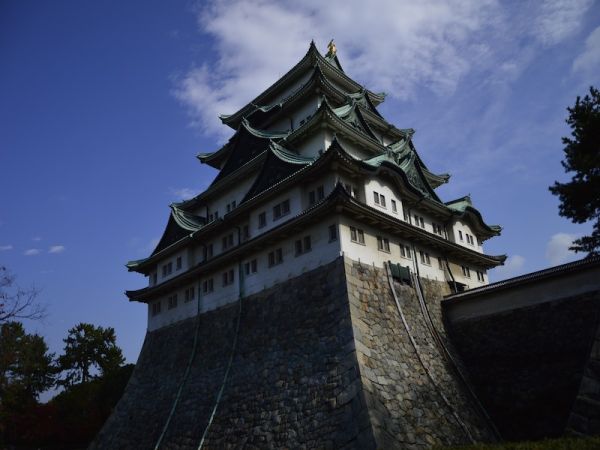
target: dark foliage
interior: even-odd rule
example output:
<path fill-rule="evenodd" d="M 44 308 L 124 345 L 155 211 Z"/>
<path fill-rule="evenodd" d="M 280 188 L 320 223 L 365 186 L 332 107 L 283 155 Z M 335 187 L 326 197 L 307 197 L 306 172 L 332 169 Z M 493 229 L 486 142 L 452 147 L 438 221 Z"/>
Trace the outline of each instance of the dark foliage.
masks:
<path fill-rule="evenodd" d="M 565 158 L 562 164 L 567 173 L 574 172 L 572 179 L 566 183 L 556 183 L 548 189 L 560 198 L 559 215 L 570 218 L 574 223 L 584 223 L 588 221 L 594 221 L 592 234 L 578 239 L 573 242 L 572 250 L 587 252 L 591 255 L 600 253 L 600 90 L 590 86 L 590 94 L 581 99 L 578 95 L 575 105 L 571 108 L 567 108 L 569 116 L 566 121 L 572 129 L 571 137 L 563 137 Z"/>

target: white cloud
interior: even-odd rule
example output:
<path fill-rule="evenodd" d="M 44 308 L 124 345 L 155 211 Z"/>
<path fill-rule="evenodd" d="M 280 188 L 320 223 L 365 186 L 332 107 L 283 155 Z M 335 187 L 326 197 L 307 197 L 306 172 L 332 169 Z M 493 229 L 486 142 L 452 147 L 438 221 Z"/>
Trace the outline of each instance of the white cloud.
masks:
<path fill-rule="evenodd" d="M 589 74 L 596 78 L 600 70 L 600 25 L 590 33 L 585 42 L 584 50 L 574 60 L 572 68 L 574 72 Z"/>
<path fill-rule="evenodd" d="M 577 258 L 576 253 L 569 249 L 573 241 L 579 236 L 565 233 L 557 233 L 552 236 L 547 244 L 545 255 L 547 260 L 553 265 L 557 265 Z"/>
<path fill-rule="evenodd" d="M 175 196 L 176 196 L 178 200 L 184 200 L 189 199 L 195 196 L 198 192 L 190 188 L 185 187 L 183 188 L 170 188 L 170 193 Z"/>
<path fill-rule="evenodd" d="M 12 250 L 13 248 L 13 246 L 11 245 L 4 245 L 0 246 L 0 251 L 5 251 Z"/>
<path fill-rule="evenodd" d="M 525 258 L 520 255 L 513 255 L 508 257 L 504 265 L 497 268 L 497 274 L 505 278 L 516 276 L 520 274 L 525 263 Z"/>
<path fill-rule="evenodd" d="M 527 6 L 502 4 L 494 0 L 421 1 L 387 0 L 367 2 L 356 0 L 322 2 L 315 0 L 276 2 L 272 0 L 231 0 L 209 2 L 197 13 L 200 30 L 215 39 L 216 61 L 205 61 L 176 78 L 175 96 L 189 108 L 193 124 L 204 132 L 222 137 L 232 132 L 220 123 L 216 116 L 235 112 L 292 67 L 305 53 L 312 38 L 323 52 L 328 41 L 334 36 L 342 64 L 351 76 L 374 90 L 380 90 L 401 99 L 411 98 L 418 87 L 428 89 L 439 95 L 450 95 L 469 72 L 483 72 L 491 82 L 515 79 L 532 60 L 536 48 L 557 43 L 571 35 L 579 28 L 583 15 L 591 3 L 586 0 L 567 2 L 558 1 L 534 2 Z"/>
<path fill-rule="evenodd" d="M 42 238 L 38 236 L 36 236 L 32 238 L 32 241 L 34 241 L 38 242 L 42 240 Z"/>
<path fill-rule="evenodd" d="M 32 256 L 40 254 L 40 250 L 35 248 L 33 248 L 25 251 L 24 254 L 26 256 Z"/>
<path fill-rule="evenodd" d="M 48 253 L 55 254 L 64 252 L 66 249 L 66 247 L 62 245 L 54 245 L 49 248 Z"/>
<path fill-rule="evenodd" d="M 539 14 L 534 18 L 533 29 L 534 36 L 545 45 L 553 45 L 571 36 L 578 30 L 584 15 L 589 8 L 593 4 L 593 0 L 546 0 L 539 3 Z"/>

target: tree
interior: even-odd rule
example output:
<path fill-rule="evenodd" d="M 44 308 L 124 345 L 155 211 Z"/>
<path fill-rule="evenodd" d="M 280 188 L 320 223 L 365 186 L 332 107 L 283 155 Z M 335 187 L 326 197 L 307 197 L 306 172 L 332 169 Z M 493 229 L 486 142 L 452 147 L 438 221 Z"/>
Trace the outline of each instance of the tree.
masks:
<path fill-rule="evenodd" d="M 0 324 L 17 319 L 25 319 L 38 320 L 45 317 L 45 308 L 37 302 L 37 298 L 39 291 L 34 287 L 27 289 L 23 289 L 16 284 L 16 278 L 5 266 L 0 266 Z"/>
<path fill-rule="evenodd" d="M 42 336 L 26 333 L 21 322 L 8 322 L 0 325 L 0 401 L 5 402 L 8 396 L 17 396 L 21 398 L 25 397 L 31 400 L 36 400 L 39 394 L 51 387 L 54 383 L 55 368 L 53 362 L 54 354 L 48 352 L 48 348 Z"/>
<path fill-rule="evenodd" d="M 81 323 L 69 330 L 67 338 L 63 340 L 65 342 L 64 353 L 58 359 L 60 370 L 66 372 L 66 377 L 59 383 L 65 386 L 71 386 L 77 383 L 85 383 L 96 376 L 92 373 L 97 370 L 101 377 L 116 370 L 125 362 L 121 349 L 117 346 L 115 333 L 112 327 L 105 328 L 86 323 Z"/>
<path fill-rule="evenodd" d="M 567 109 L 569 116 L 566 121 L 572 129 L 571 138 L 563 137 L 565 158 L 562 164 L 566 173 L 575 172 L 570 182 L 564 183 L 556 182 L 548 189 L 560 198 L 559 212 L 561 216 L 570 218 L 574 223 L 584 223 L 591 220 L 595 220 L 591 236 L 584 236 L 574 241 L 571 250 L 587 252 L 591 255 L 599 254 L 600 250 L 600 90 L 590 86 L 590 95 L 586 95 L 582 100 L 578 95 L 574 106 Z"/>

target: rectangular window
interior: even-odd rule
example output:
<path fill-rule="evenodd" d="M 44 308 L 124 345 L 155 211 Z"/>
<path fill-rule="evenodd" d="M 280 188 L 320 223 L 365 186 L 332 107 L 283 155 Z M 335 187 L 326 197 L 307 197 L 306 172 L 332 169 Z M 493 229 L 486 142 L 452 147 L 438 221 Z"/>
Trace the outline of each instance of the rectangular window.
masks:
<path fill-rule="evenodd" d="M 257 261 L 256 259 L 252 259 L 254 260 L 245 263 L 245 274 L 248 275 L 252 274 L 257 272 Z"/>
<path fill-rule="evenodd" d="M 309 204 L 312 205 L 315 203 L 316 199 L 315 195 L 315 191 L 310 191 L 309 194 Z"/>
<path fill-rule="evenodd" d="M 335 224 L 334 225 L 330 225 L 328 228 L 329 236 L 329 242 L 336 241 L 337 239 L 337 228 Z"/>
<path fill-rule="evenodd" d="M 436 223 L 432 223 L 433 231 L 436 234 L 443 236 L 443 230 L 442 226 Z"/>
<path fill-rule="evenodd" d="M 262 228 L 266 226 L 266 214 L 265 212 L 261 212 L 258 217 L 258 228 Z"/>
<path fill-rule="evenodd" d="M 222 274 L 222 285 L 225 286 L 232 284 L 234 281 L 234 272 L 231 268 L 231 270 L 227 271 Z"/>
<path fill-rule="evenodd" d="M 364 236 L 364 231 L 360 229 L 358 229 L 354 227 L 350 227 L 351 241 L 363 244 L 365 243 Z"/>
<path fill-rule="evenodd" d="M 177 257 L 176 262 L 176 270 L 180 270 L 182 267 L 182 259 L 181 257 Z"/>
<path fill-rule="evenodd" d="M 391 202 L 392 211 L 393 213 L 397 213 L 397 205 L 396 201 L 392 199 Z"/>
<path fill-rule="evenodd" d="M 373 192 L 374 199 L 374 203 L 377 205 L 381 204 L 380 203 L 380 198 L 378 193 L 377 192 Z"/>
<path fill-rule="evenodd" d="M 164 265 L 162 267 L 162 276 L 163 278 L 167 276 L 167 267 L 168 266 Z"/>
<path fill-rule="evenodd" d="M 424 229 L 425 227 L 424 218 L 422 217 L 419 218 L 420 222 L 420 227 Z"/>
<path fill-rule="evenodd" d="M 157 273 L 153 273 L 152 277 L 153 285 L 156 285 L 157 283 L 158 278 L 158 274 Z"/>
<path fill-rule="evenodd" d="M 378 250 L 386 252 L 390 252 L 389 240 L 380 236 L 377 236 L 377 240 Z"/>
<path fill-rule="evenodd" d="M 306 236 L 302 239 L 296 240 L 295 243 L 295 256 L 297 256 L 310 251 L 312 250 L 311 242 L 311 238 L 310 236 Z"/>
<path fill-rule="evenodd" d="M 231 208 L 230 204 L 227 204 L 226 207 L 226 211 L 228 214 L 231 210 Z"/>
<path fill-rule="evenodd" d="M 208 293 L 213 292 L 214 288 L 214 283 L 212 277 L 211 279 L 205 280 L 203 283 L 203 291 L 204 293 Z"/>
<path fill-rule="evenodd" d="M 404 209 L 404 206 L 403 209 L 403 215 L 404 221 L 405 221 L 409 223 L 410 223 L 410 217 L 407 211 L 407 210 Z"/>
<path fill-rule="evenodd" d="M 383 208 L 386 208 L 386 200 L 384 195 L 380 195 L 380 203 Z"/>
<path fill-rule="evenodd" d="M 168 297 L 168 310 L 173 309 L 177 307 L 178 300 L 177 298 L 177 294 L 175 294 L 173 295 Z"/>
<path fill-rule="evenodd" d="M 155 316 L 161 313 L 161 303 L 162 302 L 158 301 L 152 304 L 152 316 Z"/>
<path fill-rule="evenodd" d="M 283 249 L 279 248 L 271 252 L 269 252 L 268 257 L 269 267 L 271 267 L 282 263 L 283 261 L 283 255 L 282 250 Z"/>
<path fill-rule="evenodd" d="M 458 231 L 459 236 L 459 240 L 462 241 L 463 241 L 463 235 L 461 230 Z"/>
<path fill-rule="evenodd" d="M 439 269 L 444 270 L 444 262 L 442 257 L 438 257 L 438 263 Z"/>
<path fill-rule="evenodd" d="M 484 273 L 480 271 L 477 271 L 477 277 L 478 281 L 482 282 L 486 282 L 485 281 Z"/>
<path fill-rule="evenodd" d="M 290 210 L 290 206 L 289 199 L 286 199 L 286 200 L 278 204 L 273 207 L 273 219 L 276 220 L 283 216 L 289 214 Z"/>
<path fill-rule="evenodd" d="M 420 255 L 421 263 L 426 264 L 424 265 L 429 265 L 431 264 L 430 257 L 428 253 L 423 251 L 419 251 Z"/>
<path fill-rule="evenodd" d="M 167 274 L 171 274 L 172 272 L 172 266 L 173 268 L 172 262 L 169 262 L 167 265 Z"/>
<path fill-rule="evenodd" d="M 470 268 L 466 266 L 461 266 L 462 268 L 463 276 L 469 278 L 470 278 Z"/>
<path fill-rule="evenodd" d="M 192 287 L 185 290 L 185 297 L 184 301 L 187 302 L 189 302 L 193 300 L 195 296 L 195 289 L 196 288 Z"/>
<path fill-rule="evenodd" d="M 303 253 L 302 248 L 302 241 L 300 240 L 296 240 L 295 243 L 295 255 L 297 256 Z"/>
<path fill-rule="evenodd" d="M 324 187 L 322 186 L 318 186 L 317 189 L 317 198 L 319 201 L 324 199 L 325 195 L 324 194 Z"/>
<path fill-rule="evenodd" d="M 400 246 L 400 252 L 402 257 L 409 259 L 411 259 L 411 252 L 409 246 L 401 244 L 399 244 Z"/>

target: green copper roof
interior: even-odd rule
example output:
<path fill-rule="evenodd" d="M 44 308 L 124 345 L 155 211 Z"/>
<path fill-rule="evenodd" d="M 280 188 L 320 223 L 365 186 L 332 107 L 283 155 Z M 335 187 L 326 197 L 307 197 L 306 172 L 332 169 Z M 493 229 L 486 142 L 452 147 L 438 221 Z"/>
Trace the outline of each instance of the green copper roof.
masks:
<path fill-rule="evenodd" d="M 465 196 L 451 201 L 446 202 L 445 204 L 450 208 L 457 211 L 461 212 L 465 211 L 466 208 L 470 206 L 471 207 L 473 206 L 472 201 L 469 194 Z"/>

